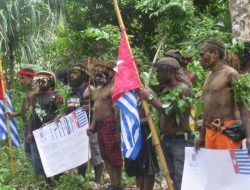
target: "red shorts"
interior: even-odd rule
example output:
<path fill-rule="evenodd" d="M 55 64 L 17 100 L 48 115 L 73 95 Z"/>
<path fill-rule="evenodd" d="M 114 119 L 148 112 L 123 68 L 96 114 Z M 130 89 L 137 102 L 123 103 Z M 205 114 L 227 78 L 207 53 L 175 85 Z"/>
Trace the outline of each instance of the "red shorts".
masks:
<path fill-rule="evenodd" d="M 116 143 L 116 129 L 115 124 L 113 119 L 109 119 L 102 122 L 98 122 L 96 125 L 97 130 L 98 134 L 98 139 L 101 155 L 103 159 L 103 160 L 107 161 L 110 165 L 117 167 L 119 167 L 123 165 L 122 155 L 121 151 L 121 147 Z"/>

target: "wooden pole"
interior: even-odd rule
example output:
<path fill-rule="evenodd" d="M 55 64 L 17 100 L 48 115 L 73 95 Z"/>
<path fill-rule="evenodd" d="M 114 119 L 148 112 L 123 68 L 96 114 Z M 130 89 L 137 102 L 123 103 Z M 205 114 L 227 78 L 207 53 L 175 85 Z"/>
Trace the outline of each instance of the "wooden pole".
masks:
<path fill-rule="evenodd" d="M 13 149 L 11 137 L 10 122 L 9 116 L 6 113 L 5 119 L 6 117 L 6 125 L 8 136 L 8 140 L 9 154 L 11 174 L 13 177 L 15 174 L 14 157 L 13 153 Z M 0 75 L 2 95 L 4 104 L 4 108 L 5 112 L 8 112 L 7 99 L 6 97 L 5 84 L 3 73 L 2 66 L 2 60 L 0 57 Z"/>
<path fill-rule="evenodd" d="M 155 63 L 162 47 L 164 44 L 166 38 L 166 34 L 161 40 L 158 47 L 152 63 Z M 148 79 L 145 83 L 145 86 L 148 87 L 149 85 L 150 78 L 153 71 L 153 67 L 151 67 L 149 71 L 149 75 Z"/>
<path fill-rule="evenodd" d="M 147 117 L 152 135 L 153 141 L 158 155 L 161 163 L 164 175 L 165 175 L 169 190 L 174 190 L 173 185 L 169 172 L 165 158 L 163 153 L 158 135 L 156 130 L 152 119 L 150 115 L 150 113 L 149 106 L 147 102 L 143 100 L 142 103 L 145 113 L 145 114 L 150 117 Z M 125 28 L 121 15 L 117 1 L 118 0 L 113 0 L 114 5 L 116 13 L 121 31 L 124 31 L 125 29 Z M 128 41 L 126 31 L 125 30 L 126 37 L 127 43 Z M 130 46 L 129 43 L 128 44 L 132 55 L 132 51 Z"/>

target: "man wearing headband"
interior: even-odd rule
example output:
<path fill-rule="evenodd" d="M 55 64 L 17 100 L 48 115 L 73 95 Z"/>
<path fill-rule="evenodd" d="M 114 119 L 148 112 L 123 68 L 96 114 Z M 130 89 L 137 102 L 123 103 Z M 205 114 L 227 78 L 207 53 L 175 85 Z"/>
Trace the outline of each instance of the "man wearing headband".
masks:
<path fill-rule="evenodd" d="M 27 141 L 27 139 L 29 128 L 29 119 L 26 115 L 31 105 L 31 99 L 34 92 L 34 91 L 32 88 L 32 83 L 33 79 L 36 74 L 33 69 L 29 68 L 24 68 L 26 69 L 22 69 L 18 72 L 21 85 L 26 89 L 22 103 L 22 106 L 20 112 L 12 112 L 14 113 L 8 112 L 7 114 L 11 117 L 17 117 L 21 116 L 23 120 L 24 128 L 24 147 L 25 155 L 29 158 L 31 158 L 31 154 L 30 145 Z"/>
<path fill-rule="evenodd" d="M 175 190 L 180 190 L 181 186 L 184 163 L 184 158 L 185 146 L 192 146 L 193 144 L 194 137 L 189 126 L 190 107 L 186 106 L 183 112 L 180 111 L 176 102 L 171 100 L 170 99 L 167 103 L 166 96 L 174 90 L 180 89 L 178 96 L 180 101 L 186 97 L 189 97 L 191 94 L 190 87 L 183 81 L 178 77 L 180 65 L 176 59 L 169 57 L 160 60 L 154 64 L 157 74 L 157 78 L 159 85 L 164 86 L 159 95 L 161 102 L 155 97 L 151 93 L 149 89 L 141 89 L 138 93 L 139 97 L 146 100 L 156 108 L 156 110 L 160 112 L 160 118 L 161 132 L 163 136 L 162 143 L 164 150 L 165 156 L 170 172 L 171 179 L 172 179 L 174 184 Z M 178 122 L 176 113 L 182 113 L 178 115 L 179 120 Z M 168 111 L 170 106 L 172 106 L 172 111 Z"/>
<path fill-rule="evenodd" d="M 93 105 L 93 99 L 92 94 L 94 90 L 94 89 L 89 83 L 89 75 L 87 72 L 87 68 L 82 63 L 78 63 L 74 65 L 67 69 L 67 74 L 64 78 L 60 77 L 62 79 L 67 78 L 67 82 L 71 88 L 70 93 L 66 101 L 66 114 L 68 114 L 73 111 L 81 107 L 86 111 L 89 121 L 92 117 L 91 108 Z M 92 134 L 89 139 L 90 143 L 91 156 L 91 160 L 90 160 L 94 167 L 95 175 L 95 181 L 93 189 L 98 188 L 100 188 L 101 178 L 102 172 L 104 167 L 100 152 L 98 143 L 97 134 Z M 85 177 L 86 173 L 87 165 L 88 163 L 82 165 L 77 168 L 79 174 Z M 57 118 L 61 117 L 63 115 L 58 115 Z M 65 80 L 61 80 L 63 81 L 65 82 Z"/>
<path fill-rule="evenodd" d="M 235 112 L 238 105 L 238 107 L 243 125 L 246 129 L 247 137 L 247 144 L 249 155 L 250 153 L 250 114 L 246 107 L 241 103 L 236 102 L 234 98 L 233 81 L 238 79 L 239 75 L 236 70 L 224 64 L 225 48 L 223 43 L 217 39 L 211 38 L 206 41 L 202 46 L 200 50 L 200 63 L 203 68 L 210 70 L 203 87 L 204 111 L 203 125 L 201 129 L 200 136 L 196 143 L 197 149 L 204 146 L 205 148 L 214 149 L 240 149 L 242 146 L 242 142 L 233 140 L 218 130 L 220 128 L 225 128 L 229 127 L 235 123 L 240 119 Z"/>
<path fill-rule="evenodd" d="M 41 128 L 45 124 L 53 121 L 55 117 L 59 107 L 63 102 L 62 97 L 54 90 L 55 86 L 56 78 L 53 72 L 49 71 L 42 71 L 38 72 L 35 79 L 34 80 L 38 83 L 39 89 L 38 93 L 34 94 L 32 98 L 32 115 L 30 123 L 30 128 L 28 136 L 28 139 L 31 146 L 32 159 L 35 172 L 36 175 L 41 175 L 45 177 L 46 183 L 50 184 L 50 179 L 46 178 L 41 160 L 37 147 L 35 140 L 33 137 L 32 132 L 37 129 Z"/>

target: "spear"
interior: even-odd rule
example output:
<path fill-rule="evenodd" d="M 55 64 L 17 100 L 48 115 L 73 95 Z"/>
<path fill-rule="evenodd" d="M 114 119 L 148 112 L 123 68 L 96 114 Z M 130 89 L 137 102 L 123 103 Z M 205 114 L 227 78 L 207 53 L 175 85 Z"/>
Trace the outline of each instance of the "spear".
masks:
<path fill-rule="evenodd" d="M 152 136 L 156 151 L 159 157 L 161 165 L 162 165 L 164 175 L 165 175 L 169 190 L 174 190 L 173 185 L 171 179 L 166 161 L 163 153 L 158 135 L 152 119 L 150 115 L 150 112 L 148 103 L 146 101 L 142 101 L 142 103 L 145 113 L 148 117 L 147 118 L 150 128 L 152 135 Z M 117 1 L 118 0 L 113 0 L 114 5 L 116 13 L 121 31 L 125 31 L 126 39 L 128 42 L 128 38 L 126 33 L 124 24 L 122 18 Z M 132 55 L 132 51 L 130 46 L 129 43 L 127 43 L 129 47 L 131 53 Z"/>
<path fill-rule="evenodd" d="M 13 151 L 12 141 L 11 139 L 10 122 L 9 115 L 7 114 L 5 115 L 6 121 L 6 125 L 8 136 L 9 155 L 11 171 L 12 176 L 16 175 L 15 174 L 14 158 Z M 2 95 L 3 99 L 4 107 L 5 112 L 8 112 L 7 100 L 5 88 L 5 84 L 4 79 L 2 67 L 2 60 L 0 57 L 0 75 Z"/>

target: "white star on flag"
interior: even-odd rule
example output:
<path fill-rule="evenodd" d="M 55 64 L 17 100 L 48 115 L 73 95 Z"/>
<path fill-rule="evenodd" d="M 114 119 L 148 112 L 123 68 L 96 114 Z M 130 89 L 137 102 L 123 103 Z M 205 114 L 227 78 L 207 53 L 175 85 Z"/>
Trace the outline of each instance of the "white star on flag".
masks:
<path fill-rule="evenodd" d="M 126 61 L 122 60 L 118 60 L 116 66 L 113 70 L 116 72 L 118 72 L 118 65 L 124 63 Z"/>

